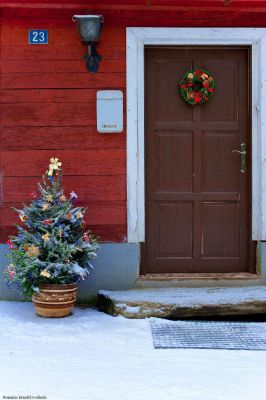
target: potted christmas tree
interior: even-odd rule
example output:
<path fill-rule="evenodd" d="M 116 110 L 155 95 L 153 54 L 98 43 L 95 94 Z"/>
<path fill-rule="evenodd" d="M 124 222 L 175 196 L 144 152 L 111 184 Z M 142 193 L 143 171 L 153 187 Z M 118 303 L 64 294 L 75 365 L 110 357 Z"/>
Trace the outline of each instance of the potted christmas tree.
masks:
<path fill-rule="evenodd" d="M 31 203 L 20 210 L 14 209 L 18 213 L 23 226 L 17 225 L 19 235 L 10 237 L 8 244 L 11 251 L 9 256 L 10 262 L 6 270 L 6 276 L 9 286 L 16 286 L 27 296 L 31 296 L 38 315 L 45 317 L 63 317 L 70 314 L 75 302 L 79 280 L 87 278 L 92 267 L 90 260 L 95 257 L 98 246 L 97 242 L 90 231 L 85 231 L 84 215 L 87 209 L 80 207 L 75 207 L 73 203 L 78 196 L 73 191 L 67 198 L 62 187 L 62 179 L 61 162 L 56 158 L 51 158 L 48 170 L 43 177 L 43 183 L 38 183 L 38 193 L 33 191 Z"/>

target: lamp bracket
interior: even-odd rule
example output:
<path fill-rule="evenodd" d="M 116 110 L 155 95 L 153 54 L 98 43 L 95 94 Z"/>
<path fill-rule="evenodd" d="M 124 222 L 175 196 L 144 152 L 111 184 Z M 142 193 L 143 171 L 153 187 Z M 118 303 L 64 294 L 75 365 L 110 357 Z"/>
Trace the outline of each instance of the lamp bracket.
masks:
<path fill-rule="evenodd" d="M 88 45 L 88 53 L 83 56 L 83 60 L 86 64 L 87 70 L 94 73 L 98 71 L 99 67 L 99 63 L 102 59 L 102 58 L 97 52 L 95 43 L 92 43 Z"/>

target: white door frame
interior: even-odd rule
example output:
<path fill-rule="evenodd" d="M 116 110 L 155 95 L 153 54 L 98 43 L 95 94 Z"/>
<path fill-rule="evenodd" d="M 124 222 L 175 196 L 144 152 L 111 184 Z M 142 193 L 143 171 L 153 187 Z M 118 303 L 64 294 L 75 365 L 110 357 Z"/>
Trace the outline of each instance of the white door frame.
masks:
<path fill-rule="evenodd" d="M 145 193 L 144 170 L 144 45 L 251 45 L 252 59 L 252 143 L 252 240 L 266 240 L 266 114 L 266 28 L 127 28 L 127 212 L 128 242 L 136 243 L 145 241 Z"/>

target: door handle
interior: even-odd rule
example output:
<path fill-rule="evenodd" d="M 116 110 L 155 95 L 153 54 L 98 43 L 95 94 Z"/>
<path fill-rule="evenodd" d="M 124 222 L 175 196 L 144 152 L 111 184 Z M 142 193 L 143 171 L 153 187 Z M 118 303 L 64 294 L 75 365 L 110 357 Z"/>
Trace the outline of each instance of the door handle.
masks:
<path fill-rule="evenodd" d="M 241 173 L 245 173 L 246 171 L 246 160 L 247 150 L 246 152 L 247 145 L 245 143 L 241 143 L 240 148 L 240 150 L 235 150 L 237 149 L 232 150 L 232 153 L 236 152 L 236 153 L 240 154 L 240 169 Z"/>

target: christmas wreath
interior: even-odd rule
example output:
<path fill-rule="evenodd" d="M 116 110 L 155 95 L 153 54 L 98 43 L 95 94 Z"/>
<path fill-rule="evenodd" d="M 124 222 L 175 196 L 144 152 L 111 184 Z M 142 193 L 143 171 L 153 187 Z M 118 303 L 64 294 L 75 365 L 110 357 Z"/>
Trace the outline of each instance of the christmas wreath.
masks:
<path fill-rule="evenodd" d="M 185 101 L 192 105 L 205 103 L 207 101 L 211 98 L 214 92 L 214 88 L 215 84 L 214 79 L 209 72 L 203 69 L 196 68 L 198 69 L 190 70 L 181 78 L 179 85 L 181 95 Z"/>

